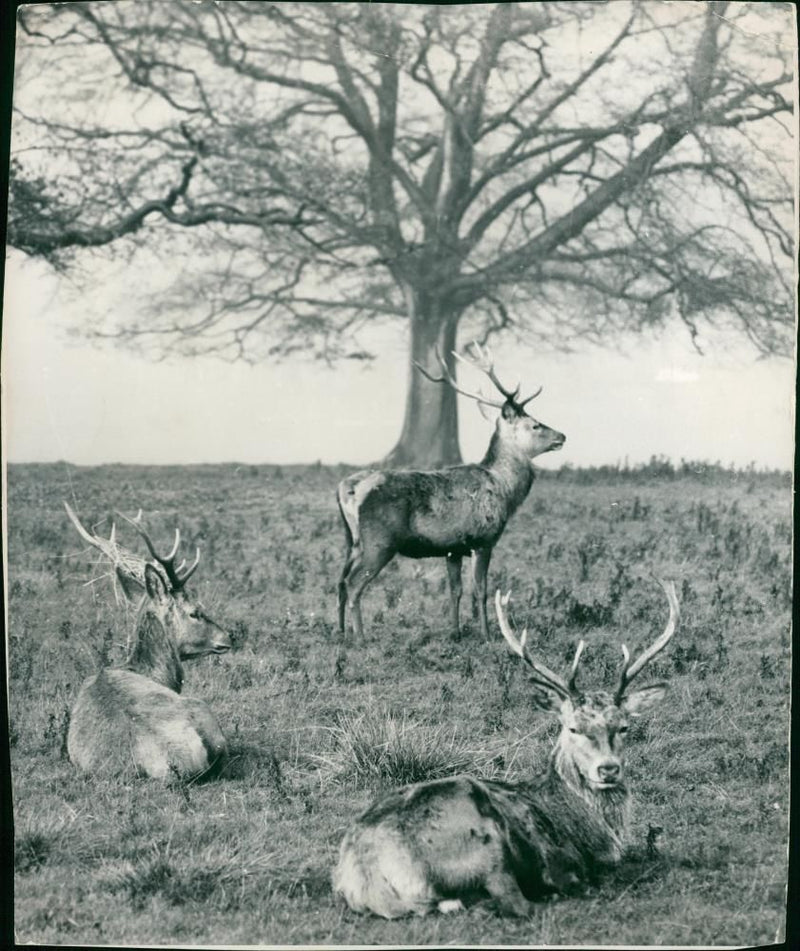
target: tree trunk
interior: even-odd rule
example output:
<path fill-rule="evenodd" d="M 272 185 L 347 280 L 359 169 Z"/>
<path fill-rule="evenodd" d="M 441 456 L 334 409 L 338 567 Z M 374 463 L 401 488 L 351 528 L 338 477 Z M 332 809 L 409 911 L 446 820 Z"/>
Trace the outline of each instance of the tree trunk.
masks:
<path fill-rule="evenodd" d="M 452 352 L 455 348 L 457 327 L 460 314 L 448 310 L 439 300 L 414 292 L 408 295 L 411 301 L 409 380 L 403 427 L 398 442 L 382 463 L 386 466 L 432 468 L 461 462 L 458 434 L 458 418 L 457 395 L 448 384 L 430 382 L 415 366 L 415 362 L 421 365 L 433 376 L 442 376 L 442 369 L 436 351 L 446 359 L 448 367 L 454 378 L 456 373 Z"/>

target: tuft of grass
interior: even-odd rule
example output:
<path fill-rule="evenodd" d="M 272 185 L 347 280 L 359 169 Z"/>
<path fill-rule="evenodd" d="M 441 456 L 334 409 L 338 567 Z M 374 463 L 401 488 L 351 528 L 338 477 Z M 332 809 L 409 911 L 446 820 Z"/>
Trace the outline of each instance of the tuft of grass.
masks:
<path fill-rule="evenodd" d="M 80 837 L 73 823 L 65 817 L 46 812 L 44 814 L 24 817 L 15 830 L 14 847 L 14 867 L 16 872 L 22 874 L 37 872 L 45 866 L 60 865 L 66 860 L 80 862 L 90 859 L 94 843 Z"/>
<path fill-rule="evenodd" d="M 327 755 L 317 757 L 320 763 L 336 780 L 353 782 L 357 786 L 398 786 L 445 777 L 464 772 L 477 772 L 485 775 L 497 772 L 498 756 L 493 752 L 470 749 L 458 735 L 457 728 L 450 726 L 428 726 L 404 714 L 398 717 L 390 712 L 376 713 L 367 712 L 359 715 L 341 714 L 336 724 L 328 728 L 332 741 L 332 749 Z"/>
<path fill-rule="evenodd" d="M 197 905 L 209 905 L 225 911 L 234 910 L 239 906 L 246 879 L 270 873 L 274 856 L 266 853 L 246 854 L 236 847 L 227 849 L 220 845 L 212 844 L 202 849 L 183 853 L 174 852 L 169 846 L 156 846 L 148 853 L 107 868 L 100 876 L 106 889 L 113 894 L 124 894 L 135 909 L 142 910 L 151 898 L 158 897 L 170 906 Z"/>
<path fill-rule="evenodd" d="M 51 837 L 41 832 L 31 831 L 18 836 L 15 841 L 14 856 L 14 867 L 16 872 L 23 873 L 38 869 L 45 864 L 53 848 L 53 842 Z"/>

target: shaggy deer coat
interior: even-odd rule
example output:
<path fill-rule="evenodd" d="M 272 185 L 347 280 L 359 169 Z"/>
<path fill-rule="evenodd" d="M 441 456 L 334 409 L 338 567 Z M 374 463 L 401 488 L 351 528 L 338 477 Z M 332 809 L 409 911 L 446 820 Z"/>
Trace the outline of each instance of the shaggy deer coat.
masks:
<path fill-rule="evenodd" d="M 502 409 L 487 451 L 481 463 L 453 466 L 431 471 L 405 470 L 359 471 L 339 482 L 337 500 L 345 531 L 347 550 L 338 590 L 339 631 L 345 631 L 345 607 L 349 606 L 355 635 L 363 633 L 360 601 L 365 589 L 396 554 L 411 558 L 446 557 L 451 598 L 451 629 L 454 637 L 460 636 L 459 609 L 462 592 L 461 565 L 464 555 L 474 555 L 474 578 L 473 597 L 484 638 L 489 638 L 486 605 L 487 574 L 492 551 L 510 518 L 527 496 L 534 481 L 533 457 L 562 447 L 566 437 L 529 416 L 523 408 L 530 399 L 517 401 L 517 391 L 510 391 L 501 386 L 486 358 L 481 368 L 505 397 L 500 403 L 458 388 L 442 361 L 446 376 L 440 379 L 464 395 Z"/>
<path fill-rule="evenodd" d="M 156 567 L 148 563 L 144 576 L 146 593 L 137 616 L 134 643 L 124 668 L 106 668 L 83 683 L 71 714 L 67 743 L 70 760 L 83 771 L 95 774 L 118 774 L 131 770 L 157 779 L 174 775 L 183 779 L 195 779 L 219 768 L 227 752 L 226 740 L 213 713 L 204 701 L 180 696 L 184 678 L 181 660 L 230 650 L 230 637 L 204 614 L 197 603 L 189 600 L 182 590 L 170 591 Z"/>
<path fill-rule="evenodd" d="M 519 640 L 512 633 L 497 595 L 498 616 L 505 638 L 534 670 L 538 702 L 558 711 L 562 728 L 544 778 L 516 784 L 462 776 L 405 786 L 379 797 L 357 820 L 344 837 L 332 878 L 333 886 L 353 910 L 393 918 L 412 913 L 423 915 L 434 909 L 453 912 L 475 898 L 490 896 L 504 914 L 524 915 L 532 911 L 532 901 L 554 891 L 568 892 L 621 859 L 631 796 L 624 781 L 622 745 L 629 718 L 640 714 L 665 694 L 664 683 L 627 691 L 631 678 L 672 638 L 679 615 L 674 588 L 669 584 L 670 618 L 664 634 L 631 665 L 627 653 L 617 693 L 579 691 L 575 678 L 583 643 L 579 644 L 569 681 L 563 680 L 531 657 L 525 646 L 526 631 Z"/>

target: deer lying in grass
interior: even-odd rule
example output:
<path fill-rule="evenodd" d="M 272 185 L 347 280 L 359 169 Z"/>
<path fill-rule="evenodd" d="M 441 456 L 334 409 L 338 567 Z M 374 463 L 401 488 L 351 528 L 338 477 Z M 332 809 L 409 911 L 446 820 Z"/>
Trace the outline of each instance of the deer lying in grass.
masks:
<path fill-rule="evenodd" d="M 527 630 L 517 639 L 504 613 L 508 598 L 497 592 L 496 607 L 500 627 L 510 647 L 531 667 L 540 702 L 559 712 L 562 728 L 543 779 L 515 784 L 463 776 L 409 785 L 382 796 L 364 812 L 344 838 L 332 883 L 353 910 L 393 918 L 412 913 L 423 915 L 437 907 L 441 912 L 461 909 L 465 900 L 488 894 L 505 914 L 524 915 L 532 911 L 532 899 L 553 891 L 566 892 L 620 859 L 629 808 L 629 793 L 624 781 L 622 748 L 629 717 L 638 715 L 662 697 L 667 687 L 661 682 L 630 691 L 631 680 L 669 643 L 678 622 L 679 610 L 674 584 L 661 582 L 669 600 L 670 616 L 663 634 L 633 662 L 623 645 L 624 662 L 616 692 L 580 691 L 575 680 L 584 643 L 579 642 L 568 681 L 563 679 L 532 657 L 526 645 Z"/>
<path fill-rule="evenodd" d="M 417 368 L 433 381 L 445 384 L 482 405 L 501 409 L 486 455 L 479 464 L 460 465 L 432 471 L 402 470 L 360 471 L 340 481 L 336 497 L 346 532 L 347 556 L 338 587 L 339 631 L 345 632 L 345 605 L 349 607 L 355 636 L 361 637 L 363 629 L 360 601 L 366 587 L 396 554 L 412 558 L 445 557 L 449 579 L 451 628 L 454 638 L 459 636 L 459 608 L 462 591 L 461 566 L 464 555 L 473 554 L 473 598 L 484 639 L 489 637 L 486 607 L 487 574 L 492 551 L 511 516 L 526 497 L 535 478 L 531 460 L 538 455 L 562 447 L 566 437 L 529 416 L 524 408 L 541 390 L 522 400 L 518 400 L 519 386 L 512 392 L 499 383 L 489 356 L 476 346 L 480 368 L 504 397 L 496 401 L 460 388 L 440 356 L 444 377 L 432 377 L 421 366 Z"/>
<path fill-rule="evenodd" d="M 222 764 L 227 752 L 226 740 L 213 713 L 203 701 L 180 696 L 184 677 L 182 660 L 230 650 L 230 636 L 206 615 L 200 603 L 188 595 L 184 587 L 199 563 L 199 549 L 192 565 L 184 570 L 185 562 L 174 566 L 181 533 L 177 530 L 172 551 L 162 558 L 137 520 L 127 519 L 143 537 L 156 563 L 144 563 L 141 572 L 145 593 L 136 618 L 134 639 L 124 668 L 105 668 L 85 681 L 80 690 L 70 718 L 67 745 L 70 760 L 88 774 L 120 774 L 131 768 L 149 777 L 164 778 L 173 775 L 188 781 L 215 772 Z M 129 552 L 125 563 L 132 566 L 138 557 Z"/>

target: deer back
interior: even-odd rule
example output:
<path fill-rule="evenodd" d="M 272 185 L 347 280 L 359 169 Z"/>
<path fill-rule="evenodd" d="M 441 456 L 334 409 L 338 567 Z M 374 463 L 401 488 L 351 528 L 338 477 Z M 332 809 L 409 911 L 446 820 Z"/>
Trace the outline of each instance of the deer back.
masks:
<path fill-rule="evenodd" d="M 496 543 L 510 516 L 529 490 L 533 480 L 532 470 L 527 466 L 523 477 L 511 491 L 482 465 L 462 465 L 434 471 L 400 470 L 354 474 L 341 482 L 339 490 L 339 505 L 354 542 L 367 546 L 384 546 L 409 557 L 423 557 L 465 552 Z"/>
<path fill-rule="evenodd" d="M 120 775 L 132 772 L 156 778 L 166 778 L 172 775 L 193 778 L 208 773 L 224 759 L 226 751 L 225 738 L 216 718 L 208 706 L 200 700 L 184 697 L 153 680 L 129 670 L 108 668 L 86 681 L 81 688 L 71 716 L 67 747 L 71 761 L 85 772 L 93 774 Z"/>

